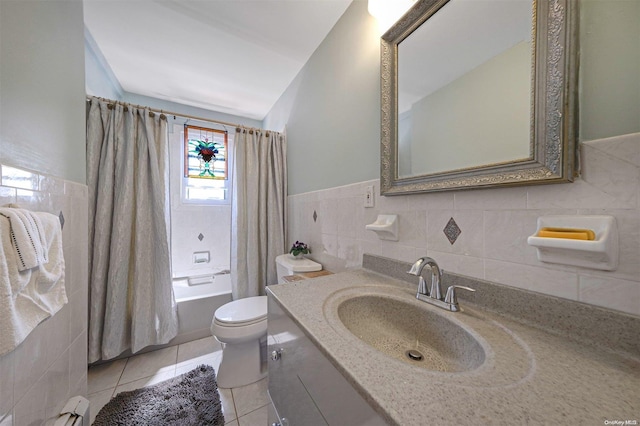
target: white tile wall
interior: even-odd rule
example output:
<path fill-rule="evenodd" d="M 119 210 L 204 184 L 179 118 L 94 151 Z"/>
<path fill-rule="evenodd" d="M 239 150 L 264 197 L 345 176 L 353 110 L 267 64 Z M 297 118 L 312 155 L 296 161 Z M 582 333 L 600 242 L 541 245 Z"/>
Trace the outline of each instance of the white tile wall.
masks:
<path fill-rule="evenodd" d="M 582 176 L 573 183 L 563 184 L 474 190 L 388 197 L 379 197 L 379 180 L 368 181 L 289 197 L 289 243 L 300 240 L 310 244 L 313 258 L 323 263 L 327 269 L 336 271 L 361 265 L 363 252 L 410 262 L 425 254 L 434 257 L 443 269 L 469 276 L 617 310 L 640 316 L 640 133 L 581 143 Z M 534 249 L 526 244 L 526 239 L 535 232 L 537 217 L 550 214 L 608 214 L 616 217 L 620 238 L 620 265 L 615 271 L 609 272 L 539 262 Z M 378 214 L 399 214 L 400 237 L 398 242 L 379 240 L 375 233 L 365 230 L 365 225 L 373 222 Z M 452 216 L 463 231 L 453 246 L 446 238 L 442 230 Z M 364 208 L 364 192 L 367 185 L 376 186 L 375 208 Z M 318 216 L 315 223 L 312 216 L 315 210 Z"/>
<path fill-rule="evenodd" d="M 40 425 L 56 417 L 70 396 L 87 394 L 87 331 L 88 273 L 87 260 L 88 198 L 86 185 L 7 166 L 0 164 L 0 204 L 17 203 L 22 207 L 37 211 L 44 211 L 57 215 L 62 212 L 64 216 L 63 243 L 65 262 L 65 283 L 69 302 L 55 315 L 44 321 L 12 352 L 0 357 L 0 422 L 1 426 Z"/>
<path fill-rule="evenodd" d="M 172 204 L 171 219 L 171 250 L 173 277 L 195 276 L 214 273 L 224 269 L 229 269 L 230 265 L 231 210 L 230 206 L 202 206 L 178 205 Z M 193 262 L 193 252 L 209 251 L 210 255 L 210 262 L 198 264 Z M 197 239 L 200 232 L 205 237 L 201 240 Z"/>

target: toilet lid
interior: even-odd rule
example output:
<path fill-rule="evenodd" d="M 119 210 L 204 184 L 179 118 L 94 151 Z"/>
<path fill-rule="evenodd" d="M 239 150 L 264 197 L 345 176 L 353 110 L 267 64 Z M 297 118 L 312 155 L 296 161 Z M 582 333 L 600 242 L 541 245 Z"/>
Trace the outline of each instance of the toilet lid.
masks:
<path fill-rule="evenodd" d="M 306 258 L 298 259 L 293 259 L 290 254 L 283 254 L 276 257 L 276 262 L 284 267 L 289 270 L 295 273 L 300 272 L 311 272 L 318 271 L 322 270 L 322 265 L 318 263 Z"/>
<path fill-rule="evenodd" d="M 240 299 L 230 302 L 218 308 L 215 312 L 214 317 L 216 321 L 222 324 L 235 325 L 256 322 L 267 318 L 267 296 L 258 296 Z"/>

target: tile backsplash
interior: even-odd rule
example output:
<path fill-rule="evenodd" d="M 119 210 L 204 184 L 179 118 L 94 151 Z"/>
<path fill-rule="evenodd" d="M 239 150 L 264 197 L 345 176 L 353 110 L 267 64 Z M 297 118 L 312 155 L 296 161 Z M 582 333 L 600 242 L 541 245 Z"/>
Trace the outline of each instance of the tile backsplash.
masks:
<path fill-rule="evenodd" d="M 87 385 L 88 261 L 87 255 L 88 241 L 88 192 L 86 185 L 0 164 L 0 205 L 11 203 L 36 211 L 43 211 L 64 217 L 63 238 L 63 247 L 65 262 L 65 284 L 69 302 L 58 313 L 39 324 L 25 340 L 12 352 L 0 357 L 0 426 L 40 425 L 56 417 L 70 396 L 86 395 Z"/>
<path fill-rule="evenodd" d="M 640 316 L 640 133 L 621 136 L 581 143 L 581 176 L 574 183 L 446 192 L 383 197 L 378 194 L 379 181 L 375 180 L 319 191 L 289 196 L 289 216 L 288 237 L 290 241 L 301 240 L 311 245 L 312 258 L 324 264 L 325 268 L 336 271 L 361 266 L 363 252 L 409 262 L 425 255 L 435 258 L 442 268 L 459 274 L 608 308 Z M 535 248 L 527 245 L 526 238 L 536 232 L 537 217 L 552 214 L 579 215 L 607 214 L 616 218 L 620 239 L 620 264 L 614 272 L 538 262 Z M 399 242 L 379 240 L 375 233 L 365 230 L 365 225 L 374 222 L 378 214 L 397 214 L 399 218 Z M 452 218 L 462 232 L 452 244 L 443 231 Z M 365 188 L 370 185 L 377 187 L 374 208 L 364 208 Z"/>

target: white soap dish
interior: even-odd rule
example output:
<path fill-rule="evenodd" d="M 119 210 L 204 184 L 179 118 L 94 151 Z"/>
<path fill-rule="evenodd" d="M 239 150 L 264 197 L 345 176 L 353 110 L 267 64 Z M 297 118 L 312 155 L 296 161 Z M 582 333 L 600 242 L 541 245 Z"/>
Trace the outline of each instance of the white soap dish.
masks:
<path fill-rule="evenodd" d="M 366 225 L 365 228 L 372 231 L 376 232 L 379 238 L 385 240 L 398 241 L 398 219 L 397 215 L 378 215 L 377 219 L 374 223 Z"/>
<path fill-rule="evenodd" d="M 580 216 L 564 215 L 538 217 L 536 233 L 526 239 L 529 245 L 536 247 L 538 259 L 543 262 L 576 266 L 593 269 L 613 271 L 618 267 L 618 254 L 619 250 L 617 224 L 614 217 L 605 215 Z M 595 240 L 580 240 L 560 238 L 537 237 L 538 233 L 543 228 L 566 228 L 589 229 L 595 232 Z"/>

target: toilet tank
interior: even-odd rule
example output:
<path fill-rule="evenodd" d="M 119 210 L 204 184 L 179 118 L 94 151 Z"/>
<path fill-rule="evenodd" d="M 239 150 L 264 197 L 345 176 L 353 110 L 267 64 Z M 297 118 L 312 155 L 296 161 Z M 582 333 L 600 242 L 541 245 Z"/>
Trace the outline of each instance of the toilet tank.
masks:
<path fill-rule="evenodd" d="M 303 258 L 299 259 L 295 259 L 288 254 L 283 254 L 276 257 L 278 284 L 283 283 L 283 277 L 286 276 L 304 272 L 322 271 L 322 265 L 309 259 Z"/>

